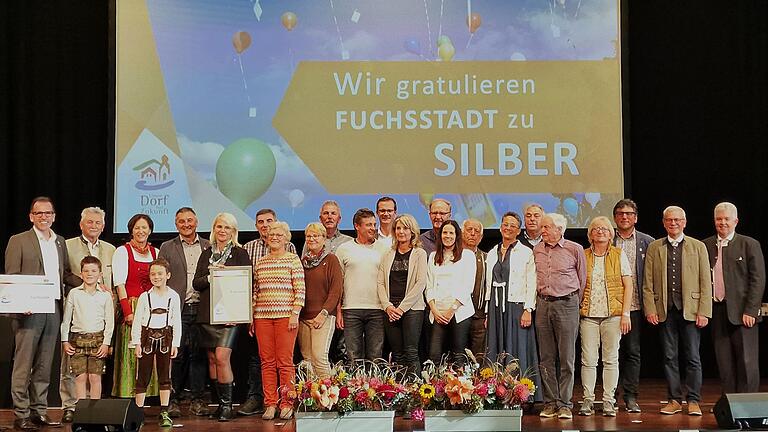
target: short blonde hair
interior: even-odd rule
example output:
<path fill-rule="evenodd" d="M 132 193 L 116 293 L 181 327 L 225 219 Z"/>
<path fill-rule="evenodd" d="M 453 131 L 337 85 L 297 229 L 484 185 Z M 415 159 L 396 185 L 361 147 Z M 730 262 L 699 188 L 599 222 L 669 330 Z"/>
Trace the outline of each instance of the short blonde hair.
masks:
<path fill-rule="evenodd" d="M 610 219 L 605 216 L 597 216 L 591 220 L 587 230 L 587 235 L 589 243 L 591 244 L 593 243 L 592 236 L 593 230 L 599 225 L 609 228 L 609 243 L 613 238 L 615 234 L 612 223 L 611 223 Z"/>
<path fill-rule="evenodd" d="M 412 235 L 410 245 L 413 248 L 421 247 L 420 233 L 420 229 L 417 221 L 412 215 L 408 214 L 401 214 L 396 217 L 392 225 L 394 231 L 396 229 L 398 223 L 400 223 L 406 228 L 410 230 Z M 397 251 L 398 244 L 397 240 L 393 238 L 392 245 L 392 249 Z"/>
<path fill-rule="evenodd" d="M 285 235 L 286 241 L 286 242 L 290 242 L 291 238 L 291 233 L 289 225 L 286 222 L 282 221 L 275 221 L 269 225 L 268 233 L 274 231 L 272 230 L 278 229 L 282 230 Z"/>
<path fill-rule="evenodd" d="M 306 227 L 304 231 L 305 235 L 309 232 L 311 231 L 320 234 L 324 237 L 328 236 L 327 235 L 327 231 L 323 224 L 322 224 L 318 222 L 310 222 Z"/>
<path fill-rule="evenodd" d="M 231 213 L 222 212 L 217 214 L 213 220 L 209 239 L 212 245 L 214 245 L 216 241 L 215 236 L 215 227 L 216 223 L 220 220 L 229 226 L 233 228 L 232 241 L 234 245 L 239 247 L 241 246 L 238 241 L 238 234 L 239 232 L 237 220 Z"/>

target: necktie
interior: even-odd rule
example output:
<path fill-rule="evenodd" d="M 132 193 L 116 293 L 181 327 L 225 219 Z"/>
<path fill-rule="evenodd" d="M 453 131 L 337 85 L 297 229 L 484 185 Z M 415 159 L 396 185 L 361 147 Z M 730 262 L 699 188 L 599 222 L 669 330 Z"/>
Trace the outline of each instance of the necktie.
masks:
<path fill-rule="evenodd" d="M 722 252 L 723 242 L 718 240 L 718 245 L 716 261 L 713 271 L 714 285 L 714 297 L 716 301 L 722 301 L 725 297 L 725 288 L 723 275 L 722 258 Z"/>

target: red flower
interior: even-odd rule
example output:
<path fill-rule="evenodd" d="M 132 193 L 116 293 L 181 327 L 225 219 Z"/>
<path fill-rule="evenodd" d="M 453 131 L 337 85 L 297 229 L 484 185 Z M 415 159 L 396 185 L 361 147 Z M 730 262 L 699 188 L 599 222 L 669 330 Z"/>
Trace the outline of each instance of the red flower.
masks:
<path fill-rule="evenodd" d="M 503 398 L 507 393 L 507 389 L 505 386 L 501 385 L 497 385 L 496 390 L 496 395 Z"/>
<path fill-rule="evenodd" d="M 478 396 L 484 397 L 488 396 L 488 388 L 486 384 L 485 383 L 481 383 L 476 387 L 475 392 Z"/>
<path fill-rule="evenodd" d="M 344 399 L 342 398 L 347 398 L 349 395 L 349 389 L 346 387 L 342 387 L 339 391 L 339 398 Z"/>

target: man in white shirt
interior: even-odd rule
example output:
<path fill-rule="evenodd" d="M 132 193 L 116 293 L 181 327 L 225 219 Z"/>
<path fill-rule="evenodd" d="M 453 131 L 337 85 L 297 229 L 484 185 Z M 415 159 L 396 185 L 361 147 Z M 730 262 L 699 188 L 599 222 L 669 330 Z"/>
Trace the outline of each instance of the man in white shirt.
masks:
<path fill-rule="evenodd" d="M 357 360 L 364 359 L 373 360 L 382 356 L 385 320 L 382 306 L 377 293 L 377 283 L 378 267 L 385 249 L 376 243 L 376 218 L 372 211 L 364 208 L 357 211 L 354 216 L 353 221 L 357 236 L 353 241 L 342 244 L 336 251 L 344 276 L 344 290 L 341 308 L 343 313 L 337 314 L 337 326 L 345 331 L 345 339 L 349 360 L 353 363 Z"/>
<path fill-rule="evenodd" d="M 378 199 L 376 205 L 376 212 L 379 222 L 379 227 L 377 235 L 377 241 L 391 246 L 393 239 L 393 222 L 397 215 L 397 205 L 395 199 L 391 197 L 385 196 Z"/>
<path fill-rule="evenodd" d="M 53 420 L 47 414 L 47 396 L 50 383 L 50 374 L 61 323 L 60 301 L 58 301 L 54 313 L 36 313 L 28 312 L 17 316 L 12 323 L 15 340 L 13 371 L 11 381 L 11 391 L 16 419 L 13 426 L 18 430 L 36 430 L 41 426 L 57 426 L 61 423 Z M 5 274 L 44 275 L 59 287 L 63 298 L 64 285 L 72 287 L 82 285 L 82 280 L 70 272 L 70 265 L 64 238 L 55 234 L 51 228 L 56 214 L 52 200 L 47 197 L 37 197 L 31 202 L 29 218 L 34 227 L 28 231 L 12 236 L 9 241 L 5 253 Z"/>

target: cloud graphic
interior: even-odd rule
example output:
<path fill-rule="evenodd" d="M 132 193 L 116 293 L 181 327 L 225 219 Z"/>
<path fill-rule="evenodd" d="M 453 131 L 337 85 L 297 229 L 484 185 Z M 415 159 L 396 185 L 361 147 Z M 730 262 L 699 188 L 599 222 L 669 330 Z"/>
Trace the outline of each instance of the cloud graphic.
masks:
<path fill-rule="evenodd" d="M 224 146 L 218 143 L 212 142 L 200 142 L 192 140 L 180 133 L 177 137 L 181 152 L 181 156 L 185 163 L 195 170 L 199 175 L 212 184 L 216 184 L 215 178 L 216 164 L 221 154 L 224 150 Z"/>

